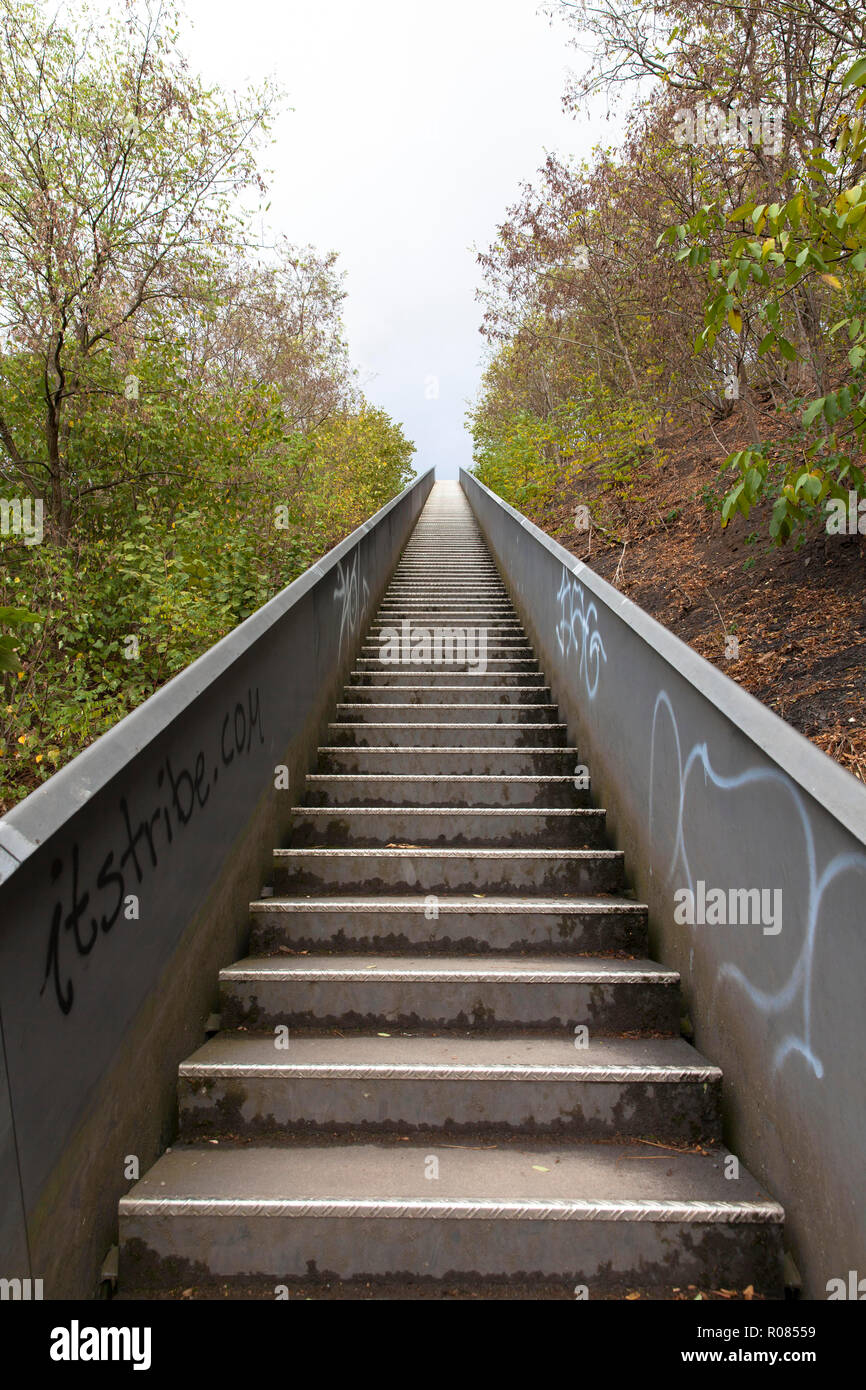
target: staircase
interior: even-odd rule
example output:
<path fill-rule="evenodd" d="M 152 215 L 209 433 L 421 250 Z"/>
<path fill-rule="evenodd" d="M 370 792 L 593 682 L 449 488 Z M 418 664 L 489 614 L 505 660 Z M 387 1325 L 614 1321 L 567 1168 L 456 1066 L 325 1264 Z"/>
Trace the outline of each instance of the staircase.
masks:
<path fill-rule="evenodd" d="M 574 773 L 580 760 L 462 492 L 456 484 L 435 486 L 384 597 L 293 821 L 291 840 L 273 854 L 273 895 L 252 904 L 251 955 L 221 973 L 221 1030 L 179 1068 L 180 1139 L 120 1202 L 120 1287 L 122 1296 L 403 1297 L 691 1297 L 717 1289 L 781 1296 L 781 1209 L 721 1145 L 721 1073 L 680 1036 L 680 977 L 647 959 L 647 911 L 625 891 L 623 854 L 606 846 L 604 816 Z"/>

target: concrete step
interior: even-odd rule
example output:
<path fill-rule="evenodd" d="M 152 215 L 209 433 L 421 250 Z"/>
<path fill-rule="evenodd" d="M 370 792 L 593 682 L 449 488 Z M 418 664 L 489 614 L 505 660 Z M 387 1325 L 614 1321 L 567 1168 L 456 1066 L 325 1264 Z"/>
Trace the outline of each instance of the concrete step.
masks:
<path fill-rule="evenodd" d="M 512 604 L 508 599 L 490 599 L 475 595 L 468 595 L 436 598 L 420 595 L 414 598 L 391 599 L 387 594 L 373 616 L 373 625 L 380 625 L 384 622 L 414 621 L 419 621 L 419 615 L 428 614 L 432 615 L 445 614 L 452 616 L 463 613 L 472 619 L 482 615 L 517 624 L 518 619 Z"/>
<path fill-rule="evenodd" d="M 400 565 L 394 574 L 392 582 L 422 582 L 434 584 L 454 582 L 469 584 L 476 580 L 488 583 L 503 583 L 502 576 L 489 558 L 467 558 L 449 557 L 438 564 L 418 558 L 407 560 Z"/>
<path fill-rule="evenodd" d="M 506 703 L 502 702 L 456 703 L 440 698 L 436 701 L 398 703 L 394 700 L 382 703 L 365 702 L 341 703 L 336 707 L 336 721 L 342 723 L 410 723 L 539 724 L 550 724 L 556 721 L 558 707 L 554 704 L 538 702 Z"/>
<path fill-rule="evenodd" d="M 418 630 L 431 628 L 488 629 L 488 643 L 492 644 L 499 634 L 525 637 L 525 629 L 510 606 L 471 602 L 464 600 L 462 602 L 433 604 L 428 602 L 414 604 L 384 605 L 372 616 L 370 629 L 364 640 L 369 644 L 379 641 L 379 633 L 383 630 L 406 632 L 407 640 Z"/>
<path fill-rule="evenodd" d="M 469 586 L 476 582 L 505 587 L 498 571 L 489 560 L 474 560 L 463 562 L 456 559 L 450 559 L 437 566 L 426 561 L 416 560 L 403 564 L 395 571 L 392 582 L 397 585 L 407 583 L 422 583 L 431 585 L 448 584 L 459 584 Z"/>
<path fill-rule="evenodd" d="M 604 845 L 605 811 L 585 808 L 431 807 L 409 808 L 387 807 L 292 807 L 290 846 L 339 847 L 343 846 L 380 847 L 404 842 L 424 846 L 475 846 L 508 844 L 511 849 L 522 847 L 592 847 Z"/>
<path fill-rule="evenodd" d="M 452 641 L 470 641 L 477 631 L 486 633 L 484 640 L 491 645 L 520 638 L 525 644 L 528 640 L 523 626 L 511 616 L 474 612 L 464 607 L 455 614 L 427 609 L 420 615 L 382 613 L 375 618 L 365 638 L 365 645 L 380 645 L 384 640 L 394 644 L 395 636 L 399 636 L 401 648 L 405 643 L 408 653 L 424 639 L 429 630 L 440 631 L 440 641 L 446 641 L 445 632 L 453 629 Z"/>
<path fill-rule="evenodd" d="M 316 1030 L 366 1031 L 383 1029 L 504 1031 L 526 1029 L 560 1036 L 573 1044 L 575 1027 L 587 1027 L 590 1036 L 627 1032 L 675 1035 L 679 1032 L 680 1006 L 679 975 L 649 961 L 612 958 L 520 957 L 476 958 L 436 956 L 364 958 L 328 955 L 317 957 L 250 957 L 220 972 L 220 1009 L 223 1028 L 272 1030 L 279 1025 Z"/>
<path fill-rule="evenodd" d="M 401 645 L 399 649 L 381 644 L 363 649 L 358 659 L 359 667 L 379 676 L 409 676 L 416 683 L 432 675 L 459 677 L 469 675 L 483 678 L 489 673 L 500 677 L 496 683 L 500 685 L 510 680 L 512 674 L 528 673 L 534 676 L 536 682 L 545 679 L 534 656 L 525 654 L 531 649 L 524 647 L 489 647 L 484 638 L 466 638 L 462 647 L 455 645 L 449 649 L 444 638 L 438 646 L 431 629 L 431 638 L 415 648 L 415 656 Z"/>
<path fill-rule="evenodd" d="M 564 746 L 567 741 L 566 725 L 552 722 L 542 723 L 515 722 L 511 723 L 476 722 L 332 722 L 326 728 L 330 744 L 335 746 L 400 747 L 531 747 Z"/>
<path fill-rule="evenodd" d="M 405 570 L 395 575 L 393 583 L 385 592 L 389 594 L 393 591 L 400 592 L 416 588 L 433 591 L 440 590 L 454 590 L 472 595 L 480 590 L 493 592 L 504 598 L 511 597 L 498 574 L 484 567 L 478 569 L 474 566 L 467 569 L 450 568 L 439 573 L 420 567 Z"/>
<path fill-rule="evenodd" d="M 421 681 L 424 688 L 434 689 L 438 686 L 445 686 L 452 691 L 465 688 L 476 689 L 491 687 L 496 691 L 515 690 L 526 687 L 538 687 L 543 678 L 537 670 L 458 672 L 452 669 L 444 670 L 440 667 L 427 667 L 423 669 L 407 666 L 396 668 L 383 664 L 379 670 L 356 670 L 351 673 L 349 690 L 358 689 L 362 686 L 380 690 L 405 687 L 417 687 Z M 486 698 L 495 698 L 491 693 Z"/>
<path fill-rule="evenodd" d="M 372 615 L 371 630 L 375 635 L 381 629 L 405 628 L 409 634 L 416 629 L 433 626 L 484 627 L 493 630 L 509 629 L 523 634 L 523 625 L 510 605 L 474 598 L 465 597 L 461 599 L 441 600 L 427 599 L 387 601 Z"/>
<path fill-rule="evenodd" d="M 368 894 L 351 897 L 270 897 L 250 904 L 251 929 L 249 951 L 252 956 L 306 951 L 345 954 L 380 953 L 388 956 L 398 952 L 460 954 L 510 953 L 613 954 L 645 955 L 647 947 L 647 907 L 643 904 L 611 895 L 582 898 L 552 898 L 438 895 L 434 900 L 424 896 L 377 896 Z"/>
<path fill-rule="evenodd" d="M 470 631 L 466 629 L 463 636 L 453 636 L 454 629 L 436 629 L 432 625 L 425 629 L 429 636 L 419 635 L 413 645 L 394 638 L 364 644 L 360 652 L 361 658 L 379 660 L 383 665 L 397 668 L 416 665 L 420 662 L 442 667 L 461 667 L 468 664 L 469 668 L 487 669 L 493 661 L 510 660 L 515 658 L 534 659 L 534 653 L 524 637 L 489 637 L 477 629 Z M 446 638 L 446 630 L 453 635 Z M 436 644 L 437 631 L 440 640 Z"/>
<path fill-rule="evenodd" d="M 405 704 L 422 705 L 428 704 L 501 705 L 538 706 L 547 702 L 553 710 L 550 687 L 542 684 L 530 685 L 430 685 L 350 685 L 344 688 L 345 701 L 351 705 Z"/>
<path fill-rule="evenodd" d="M 436 894 L 475 893 L 548 895 L 618 893 L 623 887 L 623 856 L 621 851 L 594 849 L 445 849 L 435 848 L 300 849 L 286 848 L 273 851 L 273 885 L 279 893 L 338 893 L 365 890 L 375 894 L 412 893 Z"/>
<path fill-rule="evenodd" d="M 466 581 L 436 582 L 419 579 L 414 580 L 408 579 L 392 583 L 385 592 L 383 602 L 396 603 L 403 599 L 418 599 L 416 598 L 459 600 L 471 599 L 476 600 L 494 599 L 504 601 L 510 601 L 510 596 L 502 584 L 478 578 Z"/>
<path fill-rule="evenodd" d="M 725 1180 L 726 1150 L 717 1147 L 704 1153 L 660 1152 L 654 1162 L 641 1144 L 548 1144 L 513 1144 L 485 1151 L 403 1143 L 173 1148 L 120 1202 L 120 1284 L 126 1290 L 178 1287 L 178 1278 L 244 1285 L 259 1276 L 275 1285 L 291 1279 L 410 1284 L 527 1277 L 586 1289 L 590 1298 L 611 1290 L 695 1285 L 741 1289 L 750 1284 L 762 1296 L 782 1297 L 781 1209 L 742 1167 L 737 1182 Z"/>
<path fill-rule="evenodd" d="M 478 661 L 459 661 L 432 667 L 429 663 L 421 664 L 412 663 L 400 664 L 382 660 L 381 656 L 372 657 L 364 656 L 358 657 L 354 680 L 358 671 L 375 674 L 407 674 L 414 678 L 427 675 L 451 676 L 463 672 L 471 675 L 517 673 L 531 673 L 537 680 L 539 669 L 538 660 L 533 657 L 495 657 L 488 651 L 485 655 L 482 672 L 478 670 Z"/>
<path fill-rule="evenodd" d="M 436 592 L 447 592 L 453 590 L 465 592 L 493 591 L 507 598 L 508 592 L 501 579 L 495 574 L 473 568 L 472 575 L 461 578 L 430 575 L 409 576 L 404 574 L 396 574 L 385 592 L 389 595 L 397 592 L 418 590 Z"/>
<path fill-rule="evenodd" d="M 353 807 L 374 806 L 407 807 L 501 808 L 514 807 L 588 807 L 590 786 L 575 789 L 573 777 L 510 777 L 496 776 L 460 778 L 417 774 L 339 776 L 313 773 L 306 778 L 305 806 Z"/>
<path fill-rule="evenodd" d="M 515 776 L 574 775 L 574 769 L 580 765 L 577 750 L 572 747 L 467 747 L 441 746 L 424 748 L 417 746 L 355 747 L 330 745 L 319 748 L 318 766 L 323 773 L 352 774 L 410 774 L 416 772 L 446 776 L 460 775 Z"/>
<path fill-rule="evenodd" d="M 369 1136 L 379 1133 L 505 1136 L 532 1134 L 540 1138 L 587 1140 L 645 1137 L 682 1144 L 719 1140 L 721 1074 L 682 1039 L 647 1040 L 601 1039 L 579 1050 L 569 1038 L 340 1037 L 289 1037 L 287 1049 L 276 1048 L 274 1034 L 221 1034 L 210 1040 L 179 1067 L 180 1140 L 187 1142 L 213 1137 L 258 1137 L 275 1134 Z"/>

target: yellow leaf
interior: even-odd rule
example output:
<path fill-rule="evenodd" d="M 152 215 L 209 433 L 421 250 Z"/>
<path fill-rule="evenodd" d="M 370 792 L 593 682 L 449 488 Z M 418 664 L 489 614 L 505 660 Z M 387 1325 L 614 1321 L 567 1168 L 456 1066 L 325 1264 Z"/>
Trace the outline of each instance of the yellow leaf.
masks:
<path fill-rule="evenodd" d="M 836 289 L 841 289 L 842 287 L 841 281 L 834 275 L 830 274 L 821 274 L 820 278 L 832 287 Z"/>
<path fill-rule="evenodd" d="M 740 313 L 734 309 L 728 311 L 728 322 L 733 331 L 738 334 L 742 331 L 743 322 Z"/>
<path fill-rule="evenodd" d="M 540 1172 L 546 1172 L 550 1171 L 549 1168 L 539 1165 L 532 1165 L 533 1169 Z"/>

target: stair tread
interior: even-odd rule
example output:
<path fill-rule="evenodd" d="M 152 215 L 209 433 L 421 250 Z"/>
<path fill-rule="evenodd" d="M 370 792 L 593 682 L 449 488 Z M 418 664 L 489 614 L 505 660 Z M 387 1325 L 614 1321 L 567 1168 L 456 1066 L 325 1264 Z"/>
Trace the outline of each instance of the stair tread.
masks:
<path fill-rule="evenodd" d="M 550 688 L 543 684 L 532 686 L 524 684 L 518 685 L 504 683 L 500 686 L 405 685 L 394 687 L 382 685 L 349 685 L 345 690 L 359 690 L 370 691 L 392 689 L 408 692 L 424 692 L 437 695 L 450 691 L 459 691 L 463 693 L 492 693 L 519 690 L 524 693 L 545 692 Z M 365 707 L 376 702 L 372 701 L 364 701 Z M 473 707 L 470 702 L 466 702 L 469 708 Z M 357 701 L 343 703 L 358 704 Z M 431 703 L 444 703 L 441 701 L 435 701 Z"/>
<path fill-rule="evenodd" d="M 528 753 L 559 756 L 572 755 L 577 756 L 578 749 L 562 745 L 522 746 L 518 747 L 477 745 L 435 746 L 409 745 L 395 745 L 382 746 L 366 745 L 321 745 L 318 750 L 321 753 L 338 753 L 342 754 L 355 752 L 392 754 L 401 752 L 442 754 L 453 753 L 465 756 L 474 752 L 505 754 L 524 754 Z M 448 724 L 435 727 L 452 730 L 460 726 Z M 494 726 L 479 724 L 478 728 L 490 728 Z M 361 725 L 355 727 L 368 728 L 381 726 Z M 418 728 L 418 724 L 403 726 Z M 543 726 L 533 725 L 535 729 Z M 338 725 L 333 727 L 351 727 Z"/>
<path fill-rule="evenodd" d="M 180 1065 L 180 1075 L 187 1078 L 252 1073 L 276 1076 L 331 1075 L 360 1076 L 402 1073 L 418 1078 L 490 1076 L 492 1080 L 504 1075 L 543 1079 L 552 1073 L 565 1079 L 627 1081 L 653 1084 L 679 1080 L 718 1081 L 723 1074 L 682 1038 L 656 1039 L 600 1038 L 578 1051 L 569 1037 L 533 1038 L 464 1038 L 349 1035 L 345 1037 L 292 1037 L 288 1051 L 277 1051 L 272 1033 L 259 1034 L 228 1032 L 213 1037 Z"/>
<path fill-rule="evenodd" d="M 599 914 L 629 912 L 643 914 L 647 912 L 647 905 L 629 898 L 611 894 L 594 896 L 556 897 L 490 897 L 438 894 L 437 907 L 439 915 L 451 913 L 547 913 L 556 915 L 578 913 L 594 913 Z M 411 897 L 403 895 L 336 895 L 300 897 L 281 894 L 251 902 L 250 907 L 253 912 L 299 912 L 329 910 L 337 912 L 358 910 L 382 913 L 416 911 L 423 914 L 427 909 L 426 895 Z"/>
<path fill-rule="evenodd" d="M 457 721 L 445 723 L 437 723 L 433 721 L 408 722 L 406 721 L 373 721 L 358 723 L 346 721 L 332 721 L 329 725 L 329 730 L 337 730 L 343 732 L 355 729 L 367 732 L 379 729 L 402 729 L 411 728 L 416 731 L 423 729 L 438 729 L 453 732 L 459 729 L 469 729 L 488 730 L 493 727 L 490 723 L 482 723 L 475 721 Z M 550 729 L 566 729 L 565 725 L 559 722 L 541 722 L 527 721 L 525 731 L 533 733 Z"/>
<path fill-rule="evenodd" d="M 375 712 L 385 710 L 397 712 L 405 708 L 410 709 L 414 712 L 420 710 L 428 710 L 435 711 L 441 708 L 449 709 L 454 708 L 453 702 L 439 700 L 420 702 L 352 702 L 344 701 L 337 704 L 337 709 L 355 710 L 360 709 Z M 461 709 L 469 713 L 480 710 L 494 710 L 498 712 L 508 707 L 496 702 L 462 702 Z M 544 701 L 526 702 L 513 708 L 522 713 L 526 710 L 557 710 L 557 705 Z"/>
<path fill-rule="evenodd" d="M 514 782 L 521 784 L 532 783 L 545 785 L 549 783 L 573 783 L 573 775 L 559 774 L 538 775 L 516 774 L 464 774 L 457 777 L 439 773 L 428 774 L 420 773 L 350 773 L 346 774 L 328 773 L 307 774 L 306 782 L 373 782 L 390 781 L 399 783 L 406 782 L 440 782 L 450 785 L 456 782 L 508 784 Z M 465 807 L 470 811 L 477 808 Z"/>
<path fill-rule="evenodd" d="M 547 849 L 525 848 L 514 849 L 477 847 L 447 848 L 406 846 L 401 848 L 375 847 L 284 847 L 273 850 L 275 858 L 302 856 L 317 859 L 352 856 L 365 858 L 384 857 L 395 860 L 409 857 L 485 860 L 531 860 L 580 861 L 590 859 L 614 860 L 623 858 L 623 851 L 608 849 Z"/>
<path fill-rule="evenodd" d="M 245 957 L 220 972 L 221 981 L 236 981 L 260 978 L 277 979 L 303 976 L 307 978 L 399 981 L 464 979 L 481 981 L 508 980 L 537 982 L 612 983 L 627 981 L 677 983 L 680 977 L 678 972 L 667 969 L 648 959 L 626 959 L 603 957 L 498 956 L 493 960 L 488 956 L 378 956 L 374 958 L 346 955 L 286 957 L 278 956 Z"/>
<path fill-rule="evenodd" d="M 301 817 L 333 818 L 341 814 L 352 816 L 362 815 L 377 816 L 451 816 L 455 818 L 477 816 L 487 818 L 514 816 L 536 817 L 541 816 L 571 817 L 588 819 L 597 818 L 605 814 L 603 808 L 557 807 L 494 807 L 480 806 L 460 807 L 438 806 L 370 806 L 336 804 L 328 806 L 294 806 L 290 808 L 290 815 Z"/>
<path fill-rule="evenodd" d="M 649 1150 L 642 1144 L 511 1145 L 478 1151 L 468 1146 L 442 1146 L 441 1169 L 435 1187 L 424 1177 L 429 1147 L 402 1143 L 232 1147 L 215 1145 L 176 1148 L 165 1154 L 120 1202 L 120 1217 L 186 1210 L 191 1214 L 250 1214 L 251 1206 L 264 1215 L 450 1216 L 466 1219 L 495 1215 L 501 1219 L 544 1216 L 578 1219 L 732 1222 L 747 1221 L 782 1222 L 784 1213 L 741 1164 L 736 1184 L 725 1179 L 723 1148 L 697 1153 L 661 1148 L 662 1161 L 644 1162 Z"/>

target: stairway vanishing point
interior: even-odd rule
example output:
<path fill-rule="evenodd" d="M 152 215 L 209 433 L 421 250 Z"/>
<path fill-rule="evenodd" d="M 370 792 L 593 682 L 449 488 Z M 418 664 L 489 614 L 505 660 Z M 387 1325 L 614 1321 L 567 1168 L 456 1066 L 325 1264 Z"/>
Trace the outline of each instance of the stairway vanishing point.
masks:
<path fill-rule="evenodd" d="M 647 959 L 647 909 L 627 893 L 623 853 L 605 845 L 605 816 L 575 773 L 581 762 L 461 488 L 436 484 L 377 611 L 284 847 L 274 850 L 272 893 L 251 905 L 250 956 L 221 972 L 221 1030 L 179 1067 L 179 1138 L 120 1202 L 120 1293 L 127 1298 L 190 1290 L 209 1296 L 286 1296 L 673 1297 L 720 1289 L 781 1297 L 782 1210 L 721 1144 L 721 1073 L 682 1037 L 679 975 Z M 487 653 L 453 647 L 450 660 L 420 664 L 386 642 L 408 630 L 484 629 Z"/>

